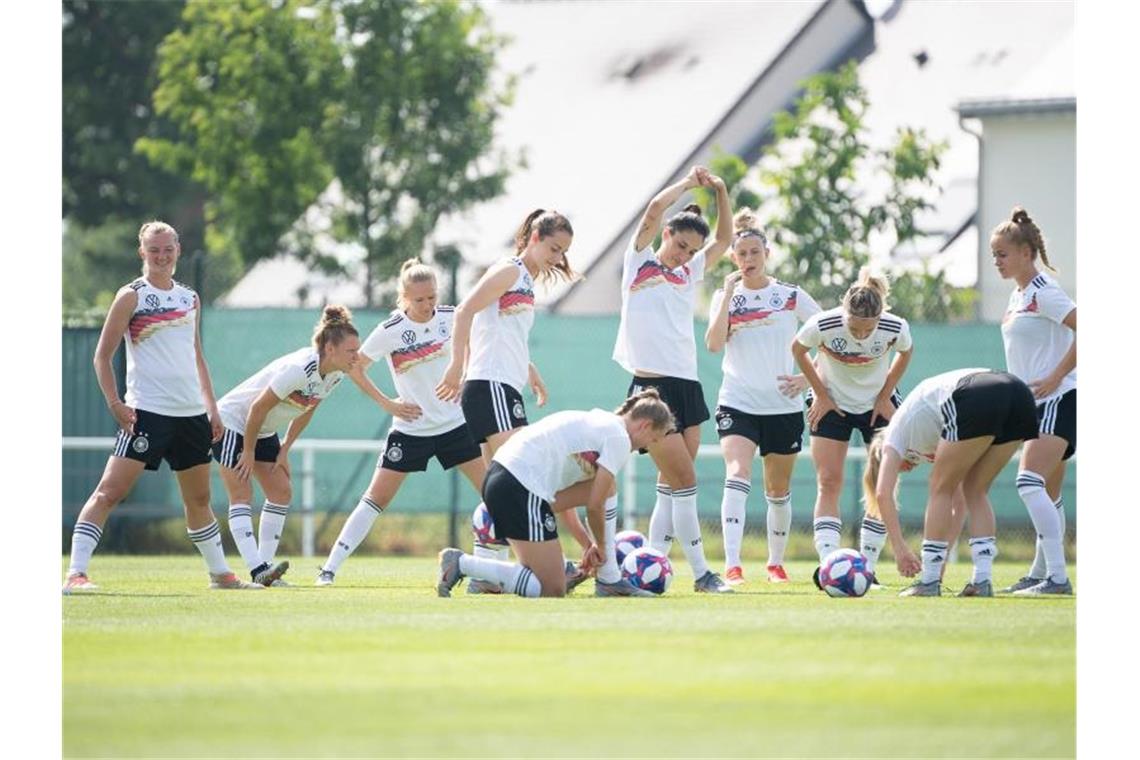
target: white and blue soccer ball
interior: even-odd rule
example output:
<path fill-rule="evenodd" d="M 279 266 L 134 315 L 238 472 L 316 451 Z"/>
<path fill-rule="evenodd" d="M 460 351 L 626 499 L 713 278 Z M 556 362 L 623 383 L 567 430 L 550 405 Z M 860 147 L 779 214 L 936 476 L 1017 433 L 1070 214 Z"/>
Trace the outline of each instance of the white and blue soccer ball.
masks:
<path fill-rule="evenodd" d="M 625 558 L 621 565 L 622 575 L 637 587 L 658 594 L 663 594 L 668 589 L 673 577 L 673 570 L 667 556 L 661 552 L 648 546 L 644 546 L 630 552 Z"/>
<path fill-rule="evenodd" d="M 477 543 L 485 545 L 508 545 L 506 539 L 498 539 L 495 534 L 493 520 L 485 504 L 479 503 L 472 515 L 472 529 Z"/>
<path fill-rule="evenodd" d="M 624 562 L 625 557 L 633 551 L 646 545 L 647 541 L 644 535 L 638 531 L 634 530 L 623 530 L 615 535 L 616 562 L 620 565 Z"/>
<path fill-rule="evenodd" d="M 819 586 L 831 597 L 862 597 L 872 585 L 872 573 L 868 567 L 866 557 L 859 551 L 843 547 L 825 557 L 819 571 Z"/>

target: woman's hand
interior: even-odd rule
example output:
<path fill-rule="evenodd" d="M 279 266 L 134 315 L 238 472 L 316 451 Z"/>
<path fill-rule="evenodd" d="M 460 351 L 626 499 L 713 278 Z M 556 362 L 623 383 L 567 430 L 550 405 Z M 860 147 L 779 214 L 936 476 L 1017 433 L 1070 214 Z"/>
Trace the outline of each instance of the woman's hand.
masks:
<path fill-rule="evenodd" d="M 739 270 L 734 270 L 725 277 L 724 284 L 725 300 L 729 299 L 740 282 L 744 274 Z"/>
<path fill-rule="evenodd" d="M 245 446 L 234 469 L 240 480 L 247 481 L 252 473 L 254 462 L 254 453 L 253 449 L 256 444 L 256 440 L 252 441 L 245 441 Z"/>
<path fill-rule="evenodd" d="M 137 415 L 135 409 L 128 406 L 122 401 L 118 401 L 111 405 L 110 410 L 117 423 L 122 430 L 129 435 L 134 436 L 134 426 L 137 421 Z"/>
<path fill-rule="evenodd" d="M 408 422 L 416 421 L 422 414 L 422 408 L 415 404 L 402 401 L 399 397 L 391 400 L 384 406 L 385 411 L 395 417 Z"/>
<path fill-rule="evenodd" d="M 581 570 L 589 575 L 594 574 L 604 563 L 604 559 L 599 549 L 596 544 L 591 544 L 583 553 L 579 566 Z"/>
<path fill-rule="evenodd" d="M 811 386 L 804 374 L 796 375 L 777 375 L 778 389 L 781 394 L 788 397 L 793 398 L 800 395 Z"/>
<path fill-rule="evenodd" d="M 901 575 L 908 578 L 913 577 L 921 571 L 922 566 L 920 560 L 905 543 L 900 543 L 898 547 L 893 547 L 896 559 L 896 565 Z"/>
<path fill-rule="evenodd" d="M 271 472 L 275 471 L 279 468 L 283 471 L 287 478 L 291 478 L 291 470 L 289 460 L 289 447 L 282 447 L 279 451 L 273 466 Z"/>
<path fill-rule="evenodd" d="M 548 396 L 546 387 L 536 367 L 531 363 L 528 368 L 528 384 L 535 396 L 537 406 L 542 407 L 546 404 Z"/>
<path fill-rule="evenodd" d="M 449 364 L 441 380 L 435 390 L 437 398 L 444 401 L 458 401 L 460 396 L 463 370 L 460 364 L 453 360 Z"/>
<path fill-rule="evenodd" d="M 808 411 L 807 418 L 811 431 L 816 431 L 818 424 L 827 413 L 833 411 L 840 416 L 845 416 L 832 399 L 829 394 L 824 394 L 822 397 L 818 395 L 814 396 L 811 406 Z"/>
<path fill-rule="evenodd" d="M 1052 375 L 1048 377 L 1028 383 L 1028 387 L 1033 391 L 1034 399 L 1041 400 L 1051 395 L 1056 391 L 1060 384 L 1060 379 L 1054 379 Z"/>
<path fill-rule="evenodd" d="M 215 443 L 220 440 L 224 432 L 224 427 L 218 410 L 216 404 L 209 410 L 208 417 L 211 429 L 211 442 Z"/>
<path fill-rule="evenodd" d="M 871 422 L 872 427 L 875 423 L 876 419 L 880 417 L 889 422 L 893 415 L 896 408 L 888 395 L 886 398 L 878 396 L 873 407 L 870 423 Z"/>

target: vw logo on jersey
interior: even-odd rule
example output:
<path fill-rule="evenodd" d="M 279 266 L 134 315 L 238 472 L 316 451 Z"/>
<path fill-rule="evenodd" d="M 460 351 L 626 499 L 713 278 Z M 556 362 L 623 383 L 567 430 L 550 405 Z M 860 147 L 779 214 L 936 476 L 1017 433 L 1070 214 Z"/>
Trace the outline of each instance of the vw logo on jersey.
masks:
<path fill-rule="evenodd" d="M 838 337 L 831 340 L 830 345 L 833 350 L 838 351 L 844 351 L 847 346 L 847 342 L 845 338 Z"/>
<path fill-rule="evenodd" d="M 733 421 L 730 415 L 724 415 L 717 420 L 717 425 L 719 430 L 725 430 L 729 429 L 733 425 Z"/>
<path fill-rule="evenodd" d="M 774 293 L 770 296 L 769 303 L 770 307 L 774 310 L 782 309 L 786 302 L 782 295 L 778 293 Z"/>
<path fill-rule="evenodd" d="M 517 419 L 522 419 L 525 415 L 525 411 L 523 405 L 520 401 L 516 401 L 512 408 L 512 412 L 513 416 Z"/>
<path fill-rule="evenodd" d="M 141 454 L 146 452 L 149 448 L 149 439 L 144 435 L 139 435 L 131 444 L 135 452 Z"/>
<path fill-rule="evenodd" d="M 147 295 L 144 300 L 147 306 L 151 308 L 158 308 L 160 305 L 160 300 L 158 296 L 152 293 Z"/>
<path fill-rule="evenodd" d="M 543 523 L 546 531 L 551 533 L 555 531 L 556 525 L 554 516 L 550 512 L 544 516 Z"/>
<path fill-rule="evenodd" d="M 386 454 L 387 458 L 392 462 L 396 463 L 401 461 L 403 457 L 402 449 L 399 444 L 393 444 L 388 450 Z"/>
<path fill-rule="evenodd" d="M 734 309 L 740 309 L 744 307 L 746 302 L 746 297 L 742 295 L 735 295 L 732 299 L 731 304 Z"/>
<path fill-rule="evenodd" d="M 414 330 L 406 330 L 402 333 L 401 338 L 406 345 L 411 345 L 416 342 L 417 335 Z"/>

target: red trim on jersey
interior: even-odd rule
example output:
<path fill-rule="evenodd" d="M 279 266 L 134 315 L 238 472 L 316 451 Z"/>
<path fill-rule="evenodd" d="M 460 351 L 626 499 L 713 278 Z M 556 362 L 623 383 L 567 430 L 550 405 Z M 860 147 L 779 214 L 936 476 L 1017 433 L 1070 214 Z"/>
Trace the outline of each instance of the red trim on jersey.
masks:
<path fill-rule="evenodd" d="M 509 291 L 500 297 L 498 302 L 500 314 L 515 314 L 527 310 L 533 309 L 535 299 L 533 291 L 528 289 Z"/>
<path fill-rule="evenodd" d="M 630 287 L 631 292 L 650 287 L 654 287 L 667 282 L 671 284 L 681 286 L 686 285 L 691 277 L 688 265 L 682 267 L 685 274 L 684 278 L 675 274 L 655 260 L 645 262 L 639 267 Z"/>
<path fill-rule="evenodd" d="M 286 397 L 283 401 L 297 408 L 308 410 L 318 405 L 322 399 L 316 396 L 306 396 L 299 390 L 295 390 Z"/>
<path fill-rule="evenodd" d="M 139 312 L 132 317 L 129 323 L 129 331 L 131 338 L 131 342 L 137 345 L 164 328 L 188 323 L 191 310 L 171 310 L 158 312 Z"/>
<path fill-rule="evenodd" d="M 406 348 L 393 351 L 391 355 L 392 364 L 396 372 L 401 374 L 422 363 L 441 356 L 444 345 L 444 341 L 419 344 Z"/>

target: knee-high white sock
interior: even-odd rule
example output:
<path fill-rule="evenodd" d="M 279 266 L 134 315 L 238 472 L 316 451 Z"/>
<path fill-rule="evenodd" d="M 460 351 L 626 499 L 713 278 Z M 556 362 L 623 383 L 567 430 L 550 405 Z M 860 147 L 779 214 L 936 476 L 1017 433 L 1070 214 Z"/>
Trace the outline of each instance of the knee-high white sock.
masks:
<path fill-rule="evenodd" d="M 995 536 L 970 538 L 969 543 L 973 565 L 973 573 L 971 582 L 976 584 L 992 579 L 992 565 L 998 554 Z"/>
<path fill-rule="evenodd" d="M 695 578 L 700 578 L 710 570 L 703 552 L 702 538 L 697 510 L 697 487 L 693 486 L 685 489 L 674 489 L 672 494 L 673 508 L 673 524 L 675 532 L 693 572 Z"/>
<path fill-rule="evenodd" d="M 260 557 L 256 540 L 253 533 L 252 520 L 252 511 L 250 505 L 237 503 L 230 505 L 228 513 L 228 524 L 230 532 L 240 555 L 250 571 L 254 570 L 264 564 Z"/>
<path fill-rule="evenodd" d="M 276 504 L 266 500 L 262 508 L 259 526 L 259 553 L 262 561 L 269 563 L 274 560 L 282 533 L 289 506 Z"/>
<path fill-rule="evenodd" d="M 1023 470 L 1018 473 L 1016 481 L 1018 492 L 1029 513 L 1038 536 L 1044 556 L 1047 576 L 1060 584 L 1067 580 L 1063 547 L 1060 530 L 1060 520 L 1054 503 L 1047 495 L 1044 478 L 1031 471 Z"/>
<path fill-rule="evenodd" d="M 465 575 L 472 578 L 499 584 L 503 591 L 525 597 L 538 597 L 541 593 L 541 584 L 532 571 L 523 565 L 498 561 L 493 559 L 464 554 L 459 558 L 459 569 Z"/>
<path fill-rule="evenodd" d="M 73 530 L 70 564 L 68 574 L 82 573 L 86 574 L 90 560 L 101 538 L 102 532 L 100 527 L 91 522 L 78 520 Z"/>
<path fill-rule="evenodd" d="M 1040 538 L 1035 541 L 1035 553 L 1033 563 L 1028 573 L 1028 577 L 1044 579 L 1046 575 L 1046 567 L 1044 554 Z M 1060 522 L 1060 532 L 1063 547 L 1066 533 L 1066 520 L 1064 508 L 1063 497 L 1059 497 L 1054 502 Z"/>
<path fill-rule="evenodd" d="M 221 537 L 221 528 L 214 519 L 210 524 L 200 529 L 194 530 L 187 529 L 188 536 L 203 556 L 211 574 L 227 574 L 231 572 L 224 555 L 223 544 Z"/>
<path fill-rule="evenodd" d="M 322 569 L 335 573 L 343 563 L 365 539 L 373 526 L 377 517 L 383 513 L 383 508 L 370 498 L 364 495 L 346 521 L 337 538 Z"/>
<path fill-rule="evenodd" d="M 616 543 L 615 539 L 617 519 L 617 496 L 607 498 L 605 502 L 605 536 L 606 552 L 604 564 L 597 570 L 597 579 L 607 583 L 613 583 L 621 580 L 621 574 L 616 557 Z"/>
<path fill-rule="evenodd" d="M 821 564 L 826 556 L 840 547 L 841 521 L 838 517 L 817 517 L 813 521 L 814 544 Z"/>
<path fill-rule="evenodd" d="M 721 506 L 722 528 L 726 568 L 741 566 L 741 552 L 746 514 L 746 504 L 751 486 L 750 481 L 744 479 L 728 477 L 725 481 Z"/>
<path fill-rule="evenodd" d="M 887 539 L 886 527 L 883 522 L 864 513 L 860 531 L 860 541 L 861 551 L 867 559 L 868 569 L 873 573 L 882 549 Z"/>
<path fill-rule="evenodd" d="M 941 580 L 942 570 L 945 564 L 950 542 L 929 540 L 924 539 L 921 551 L 922 567 L 920 581 L 925 584 Z"/>
<path fill-rule="evenodd" d="M 790 492 L 782 496 L 774 496 L 766 495 L 767 505 L 767 513 L 766 518 L 768 542 L 768 566 L 783 565 L 786 547 L 792 519 L 791 496 Z"/>
<path fill-rule="evenodd" d="M 657 494 L 654 509 L 650 518 L 648 539 L 651 547 L 668 555 L 673 540 L 674 530 L 672 491 L 668 485 L 658 482 L 656 488 Z"/>

